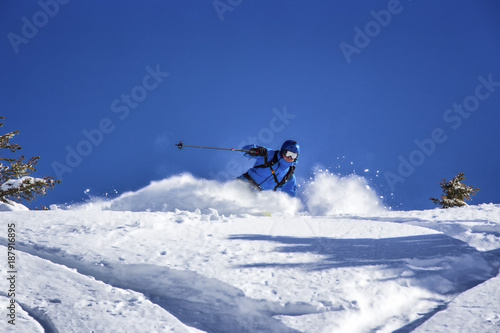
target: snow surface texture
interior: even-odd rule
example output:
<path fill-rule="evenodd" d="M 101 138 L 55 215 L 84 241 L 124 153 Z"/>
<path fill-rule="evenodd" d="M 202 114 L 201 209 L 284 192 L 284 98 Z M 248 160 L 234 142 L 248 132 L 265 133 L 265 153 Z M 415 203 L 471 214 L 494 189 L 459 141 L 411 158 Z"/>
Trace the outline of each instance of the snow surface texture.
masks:
<path fill-rule="evenodd" d="M 5 232 L 0 237 L 0 251 L 7 252 L 7 224 L 16 224 L 16 259 L 18 274 L 16 289 L 16 327 L 8 324 L 5 314 L 0 319 L 0 332 L 343 332 L 500 332 L 500 280 L 497 273 L 500 262 L 500 205 L 483 205 L 452 209 L 402 212 L 384 210 L 375 192 L 359 177 L 342 178 L 322 172 L 302 188 L 303 197 L 296 199 L 274 192 L 255 193 L 239 181 L 224 183 L 198 179 L 186 174 L 156 182 L 136 192 L 126 193 L 113 200 L 94 200 L 90 203 L 65 207 L 52 206 L 50 211 L 9 211 L 0 213 Z M 9 303 L 6 260 L 1 265 L 0 302 L 5 305 Z"/>
<path fill-rule="evenodd" d="M 5 211 L 28 211 L 29 209 L 25 206 L 23 205 L 13 201 L 7 200 L 8 203 L 0 202 L 0 212 Z"/>

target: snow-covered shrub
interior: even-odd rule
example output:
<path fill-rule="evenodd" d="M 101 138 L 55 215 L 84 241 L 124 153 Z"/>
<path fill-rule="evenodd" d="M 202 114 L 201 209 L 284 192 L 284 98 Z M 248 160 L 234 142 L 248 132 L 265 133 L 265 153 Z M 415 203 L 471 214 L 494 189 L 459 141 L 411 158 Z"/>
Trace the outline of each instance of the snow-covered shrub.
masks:
<path fill-rule="evenodd" d="M 442 206 L 442 208 L 459 207 L 465 206 L 468 204 L 464 201 L 471 200 L 471 195 L 475 195 L 479 189 L 460 183 L 466 179 L 464 173 L 460 173 L 451 180 L 452 181 L 447 182 L 446 179 L 443 179 L 440 184 L 441 188 L 443 189 L 444 195 L 441 196 L 441 199 L 431 198 L 434 203 Z"/>
<path fill-rule="evenodd" d="M 0 135 L 0 202 L 8 204 L 13 200 L 19 202 L 23 200 L 29 201 L 34 200 L 36 195 L 45 195 L 47 189 L 51 189 L 61 181 L 55 181 L 52 177 L 36 178 L 28 176 L 37 171 L 35 167 L 40 157 L 34 157 L 26 161 L 24 155 L 18 158 L 8 157 L 4 155 L 8 150 L 12 154 L 22 149 L 19 145 L 10 143 L 10 140 L 20 132 L 18 131 Z M 4 124 L 0 122 L 0 128 Z M 0 120 L 4 119 L 2 116 Z"/>

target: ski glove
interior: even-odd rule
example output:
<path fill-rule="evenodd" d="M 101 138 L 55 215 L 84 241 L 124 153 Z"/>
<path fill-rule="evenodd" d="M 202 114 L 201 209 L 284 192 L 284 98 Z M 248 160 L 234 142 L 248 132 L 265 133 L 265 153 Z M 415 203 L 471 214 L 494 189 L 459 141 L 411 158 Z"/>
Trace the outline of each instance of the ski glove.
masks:
<path fill-rule="evenodd" d="M 248 154 L 251 156 L 266 156 L 267 154 L 267 149 L 263 147 L 259 147 L 255 148 L 251 148 Z"/>

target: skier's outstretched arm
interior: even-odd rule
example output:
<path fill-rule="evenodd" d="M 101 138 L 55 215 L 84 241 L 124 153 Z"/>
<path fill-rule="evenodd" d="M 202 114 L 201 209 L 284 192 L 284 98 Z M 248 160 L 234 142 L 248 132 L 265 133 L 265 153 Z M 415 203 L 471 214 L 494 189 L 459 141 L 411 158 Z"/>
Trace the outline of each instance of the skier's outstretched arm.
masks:
<path fill-rule="evenodd" d="M 250 157 L 262 157 L 266 156 L 268 152 L 267 149 L 267 148 L 261 146 L 257 146 L 254 144 L 250 145 L 247 145 L 242 148 L 242 150 L 248 150 L 251 152 L 245 152 L 245 154 L 243 155 Z"/>

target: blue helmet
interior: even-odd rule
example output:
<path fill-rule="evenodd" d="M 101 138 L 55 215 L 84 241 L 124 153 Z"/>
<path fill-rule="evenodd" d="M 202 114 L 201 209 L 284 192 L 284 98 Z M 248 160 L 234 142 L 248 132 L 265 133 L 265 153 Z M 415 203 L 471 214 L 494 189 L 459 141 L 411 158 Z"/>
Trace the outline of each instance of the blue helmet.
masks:
<path fill-rule="evenodd" d="M 296 153 L 298 156 L 300 153 L 300 147 L 298 143 L 296 141 L 292 140 L 288 140 L 284 142 L 280 150 L 282 154 L 284 154 L 288 151 L 290 151 Z"/>

